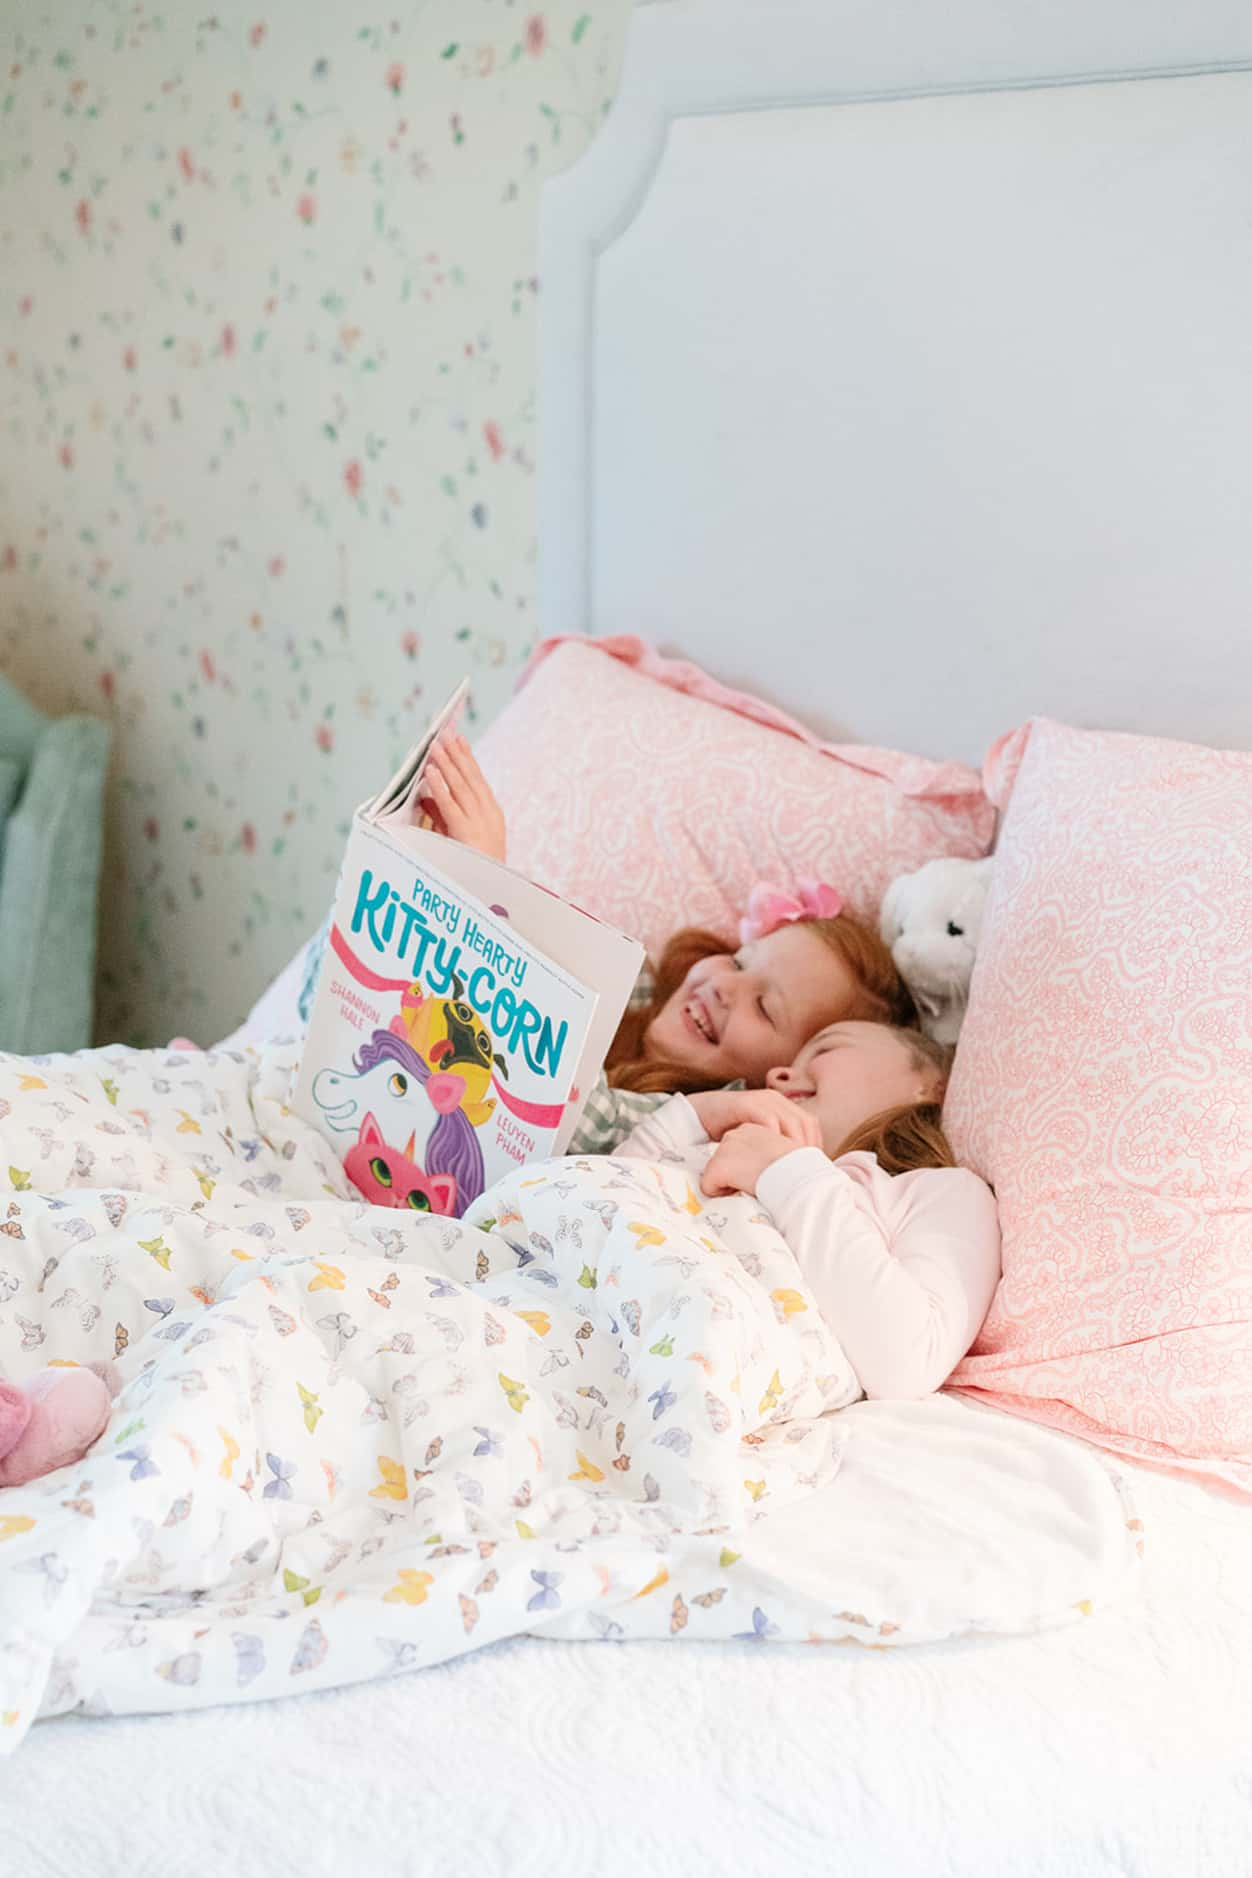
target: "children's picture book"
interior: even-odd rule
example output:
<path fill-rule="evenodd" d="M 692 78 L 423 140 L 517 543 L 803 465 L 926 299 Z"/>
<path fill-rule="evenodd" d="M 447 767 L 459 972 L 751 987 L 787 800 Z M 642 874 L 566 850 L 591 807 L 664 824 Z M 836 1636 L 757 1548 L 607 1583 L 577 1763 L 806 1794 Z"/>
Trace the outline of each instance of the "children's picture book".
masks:
<path fill-rule="evenodd" d="M 499 863 L 433 830 L 422 811 L 422 779 L 427 756 L 439 732 L 455 724 L 469 687 L 461 684 L 387 785 L 354 815 L 292 1104 L 338 1151 L 350 1179 L 371 1203 L 458 1216 L 506 1169 L 564 1151 L 585 1096 L 600 1070 L 643 960 L 643 946 Z"/>

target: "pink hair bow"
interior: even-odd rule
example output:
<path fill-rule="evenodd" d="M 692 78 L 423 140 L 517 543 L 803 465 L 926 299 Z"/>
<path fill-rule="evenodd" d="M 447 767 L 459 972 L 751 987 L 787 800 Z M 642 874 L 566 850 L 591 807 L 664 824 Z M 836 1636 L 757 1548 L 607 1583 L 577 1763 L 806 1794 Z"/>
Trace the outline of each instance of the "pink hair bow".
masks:
<path fill-rule="evenodd" d="M 799 881 L 795 895 L 766 882 L 759 882 L 751 890 L 747 910 L 739 925 L 740 938 L 743 943 L 762 938 L 785 924 L 836 917 L 843 909 L 842 896 L 828 884 L 806 879 Z"/>

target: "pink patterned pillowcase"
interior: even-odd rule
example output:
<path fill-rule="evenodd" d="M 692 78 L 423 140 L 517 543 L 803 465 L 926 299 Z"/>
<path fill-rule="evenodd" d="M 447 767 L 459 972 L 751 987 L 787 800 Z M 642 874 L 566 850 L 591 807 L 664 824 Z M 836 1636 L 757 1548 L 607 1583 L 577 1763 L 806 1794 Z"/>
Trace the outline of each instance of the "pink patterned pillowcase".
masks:
<path fill-rule="evenodd" d="M 1008 802 L 970 1002 L 944 1117 L 959 1155 L 995 1185 L 1002 1221 L 1004 1274 L 981 1335 L 951 1381 L 1006 1409 L 1071 1431 L 1099 1444 L 1252 1499 L 1252 756 L 1142 737 L 1087 732 L 1036 719 L 1021 737 L 1001 741 L 989 787 Z"/>
<path fill-rule="evenodd" d="M 635 638 L 549 640 L 539 648 L 514 699 L 475 746 L 482 766 L 508 812 L 510 864 L 590 911 L 639 937 L 653 956 L 678 928 L 697 924 L 731 937 L 754 882 L 766 878 L 788 887 L 804 875 L 835 885 L 851 909 L 873 920 L 890 879 L 938 855 L 981 856 L 990 846 L 995 817 L 973 769 L 864 746 L 829 746 L 762 702 L 728 690 L 691 665 L 665 659 Z"/>

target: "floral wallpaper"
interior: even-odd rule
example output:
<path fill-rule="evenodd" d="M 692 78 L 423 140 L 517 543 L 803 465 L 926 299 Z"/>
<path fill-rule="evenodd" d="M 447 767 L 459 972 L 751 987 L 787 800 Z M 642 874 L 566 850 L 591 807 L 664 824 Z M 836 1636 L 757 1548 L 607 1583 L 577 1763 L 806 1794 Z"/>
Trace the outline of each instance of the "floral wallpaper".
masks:
<path fill-rule="evenodd" d="M 580 153 L 607 111 L 621 58 L 629 0 L 553 1 L 538 12 L 505 0 L 432 0 L 372 13 L 363 0 L 279 0 L 262 11 L 112 0 L 0 1 L 0 666 L 43 709 L 108 715 L 114 730 L 100 941 L 98 1037 L 151 1045 L 180 1032 L 206 1043 L 230 1029 L 321 917 L 333 886 L 351 807 L 376 787 L 453 683 L 468 669 L 480 717 L 499 708 L 537 631 L 534 530 L 536 223 L 540 184 Z"/>

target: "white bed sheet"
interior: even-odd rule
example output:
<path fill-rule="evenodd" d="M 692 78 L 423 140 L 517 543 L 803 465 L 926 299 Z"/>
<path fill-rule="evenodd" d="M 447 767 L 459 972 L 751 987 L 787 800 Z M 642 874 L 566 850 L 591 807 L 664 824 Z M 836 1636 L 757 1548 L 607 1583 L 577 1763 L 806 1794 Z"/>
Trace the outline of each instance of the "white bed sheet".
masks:
<path fill-rule="evenodd" d="M 1232 1878 L 1252 1870 L 1252 1514 L 1188 1484 L 1132 1471 L 1129 1483 L 1149 1533 L 1139 1594 L 1082 1624 L 1028 1638 L 975 1640 L 890 1652 L 841 1647 L 513 1642 L 407 1678 L 257 1707 L 105 1722 L 70 1719 L 39 1726 L 0 1774 L 0 1873 L 42 1878 L 77 1869 L 97 1878 L 216 1878 L 340 1872 L 612 1878 L 714 1873 L 874 1878 Z"/>

